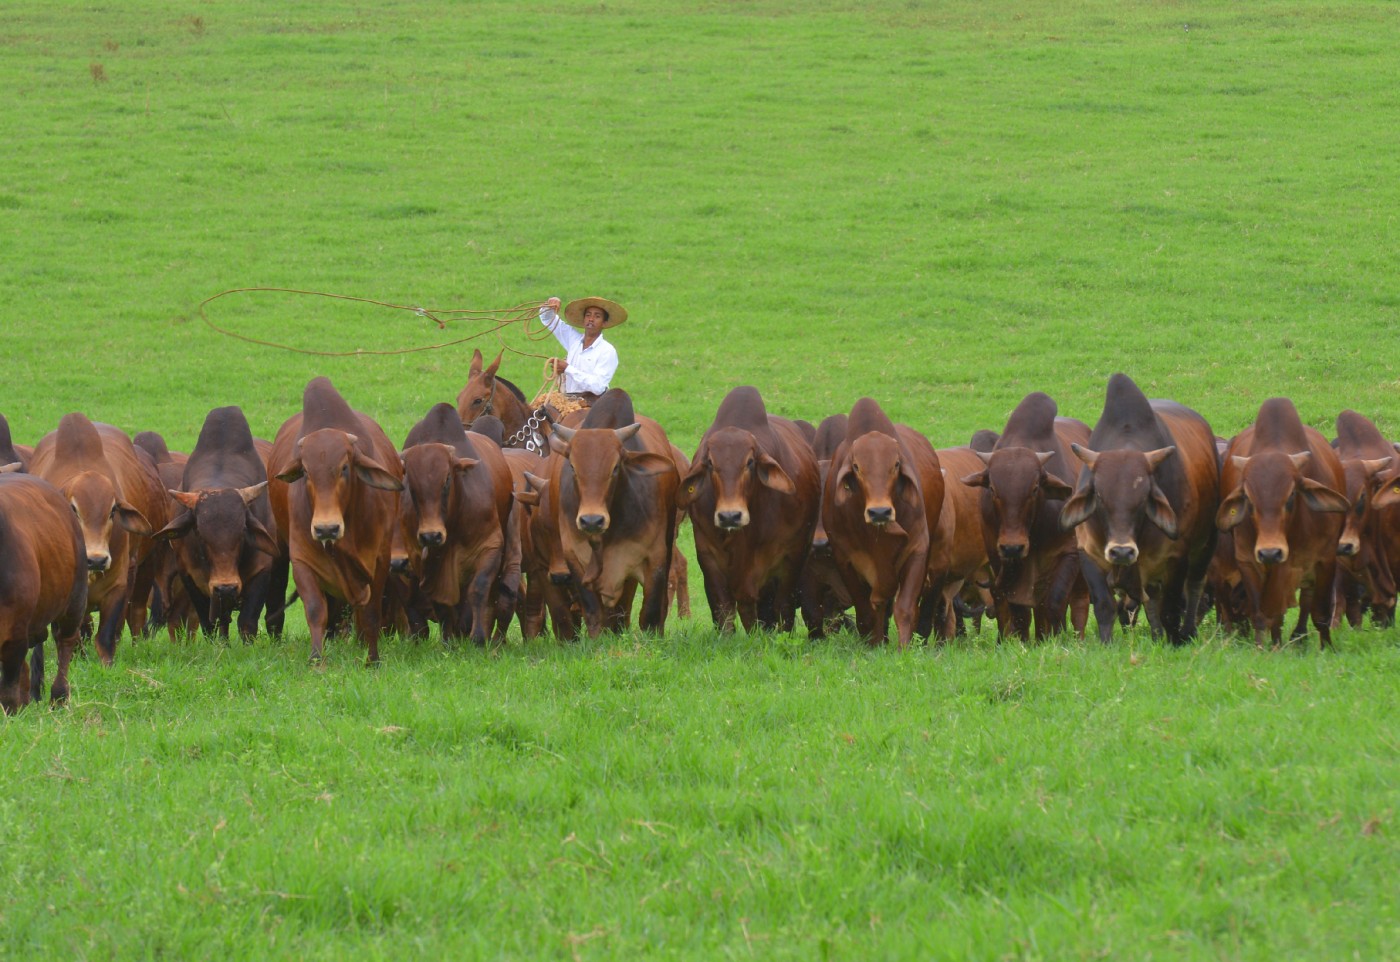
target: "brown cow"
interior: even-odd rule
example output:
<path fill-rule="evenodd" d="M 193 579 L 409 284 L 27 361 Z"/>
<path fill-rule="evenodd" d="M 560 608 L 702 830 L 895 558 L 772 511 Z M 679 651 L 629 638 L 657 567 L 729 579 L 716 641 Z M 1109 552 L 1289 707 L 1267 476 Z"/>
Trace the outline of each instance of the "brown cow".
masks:
<path fill-rule="evenodd" d="M 668 608 L 667 591 L 676 529 L 678 476 L 665 431 L 653 420 L 635 415 L 629 395 L 614 388 L 592 405 L 579 429 L 555 425 L 549 442 L 557 458 L 552 461 L 550 481 L 564 560 L 580 592 L 585 622 L 592 638 L 606 628 L 624 628 L 629 606 L 638 584 L 644 593 L 639 625 L 643 630 L 663 631 Z"/>
<path fill-rule="evenodd" d="M 1220 529 L 1233 532 L 1236 564 L 1245 587 L 1256 643 L 1262 647 L 1266 636 L 1279 645 L 1283 620 L 1296 590 L 1299 594 L 1300 616 L 1290 638 L 1305 638 L 1308 615 L 1318 629 L 1323 649 L 1331 646 L 1330 632 L 1337 544 L 1349 503 L 1341 492 L 1346 482 L 1339 458 L 1321 433 L 1303 425 L 1291 400 L 1273 397 L 1262 405 L 1254 425 L 1232 439 L 1222 466 L 1221 489 L 1223 496 L 1216 519 Z"/>
<path fill-rule="evenodd" d="M 1214 434 L 1209 425 L 1197 412 L 1174 402 L 1148 399 L 1131 379 L 1119 372 L 1109 379 L 1103 412 L 1086 446 L 1070 445 L 1084 465 L 1073 496 L 1064 503 L 1059 522 L 1066 529 L 1076 529 L 1082 570 L 1094 603 L 1100 641 L 1110 642 L 1118 610 L 1115 591 L 1144 603 L 1154 638 L 1165 632 L 1172 644 L 1183 644 L 1195 637 L 1199 603 L 1216 542 L 1215 514 L 1219 503 L 1219 482 Z"/>
<path fill-rule="evenodd" d="M 1087 443 L 1090 431 L 1082 422 L 1058 417 L 1055 401 L 1040 391 L 1027 395 L 1010 416 L 991 453 L 977 452 L 985 470 L 962 478 L 961 483 L 986 489 L 980 495 L 984 537 L 994 577 L 993 588 L 1000 634 L 1024 640 L 1028 638 L 1033 614 L 1037 641 L 1066 630 L 1066 609 L 1075 604 L 1075 630 L 1080 632 L 1087 616 L 1087 592 L 1079 568 L 1077 543 L 1073 533 L 1061 530 L 1058 519 L 1064 501 L 1073 492 L 1067 481 L 1073 459 L 1070 443 Z"/>
<path fill-rule="evenodd" d="M 1352 627 L 1361 627 L 1363 606 L 1370 605 L 1375 624 L 1387 627 L 1393 624 L 1396 601 L 1395 571 L 1400 562 L 1400 507 L 1376 508 L 1373 502 L 1380 487 L 1376 482 L 1381 473 L 1392 466 L 1396 452 L 1371 421 L 1356 411 L 1346 409 L 1336 418 L 1337 436 L 1334 447 L 1342 464 L 1346 484 L 1345 493 L 1350 505 L 1337 548 L 1338 559 L 1336 599 L 1341 605 L 1334 614 L 1334 626 L 1344 613 Z"/>
<path fill-rule="evenodd" d="M 510 559 L 515 561 L 515 583 L 508 589 L 513 598 L 519 582 L 519 530 L 511 526 L 512 474 L 500 449 L 487 438 L 465 432 L 450 405 L 435 405 L 421 424 L 441 426 L 435 435 L 444 440 L 411 440 L 403 452 L 404 488 L 400 501 L 399 519 L 405 543 L 421 552 L 420 569 L 422 590 L 436 611 L 445 641 L 467 633 L 482 646 L 490 636 L 497 596 Z"/>
<path fill-rule="evenodd" d="M 327 378 L 317 377 L 307 384 L 303 398 L 303 411 L 284 422 L 275 440 L 269 468 L 274 478 L 269 490 L 278 527 L 286 532 L 293 581 L 304 608 L 311 636 L 311 663 L 320 664 L 330 615 L 329 599 L 338 599 L 353 608 L 358 632 L 368 647 L 368 663 L 377 663 L 384 586 L 388 574 L 390 532 L 397 514 L 397 492 L 402 489 L 401 466 L 395 449 L 376 421 L 351 409 Z"/>
<path fill-rule="evenodd" d="M 937 448 L 940 464 L 947 480 L 939 524 L 947 553 L 947 572 L 941 587 L 937 628 L 941 638 L 964 634 L 957 608 L 958 599 L 963 598 L 980 607 L 985 605 L 987 599 L 983 597 L 992 578 L 982 526 L 980 490 L 956 481 L 983 469 L 984 464 L 972 447 Z"/>
<path fill-rule="evenodd" d="M 87 567 L 81 529 L 67 498 L 43 479 L 14 472 L 0 475 L 0 580 L 0 708 L 12 714 L 29 701 L 42 698 L 44 641 L 51 625 L 58 655 L 58 667 L 51 691 L 52 700 L 59 703 L 69 697 L 68 669 L 82 623 L 87 617 Z M 24 659 L 32 647 L 32 677 Z"/>
<path fill-rule="evenodd" d="M 269 481 L 242 409 L 233 406 L 211 409 L 181 474 L 181 482 L 167 493 L 179 503 L 181 511 L 155 536 L 173 540 L 183 574 L 182 579 L 206 632 L 227 638 L 233 610 L 239 610 L 238 629 L 245 643 L 257 635 L 258 621 L 266 605 L 273 561 L 280 556 L 270 503 L 266 491 Z"/>
<path fill-rule="evenodd" d="M 722 401 L 712 424 L 703 436 L 689 472 L 682 478 L 678 504 L 688 511 L 694 529 L 697 554 L 714 623 L 722 631 L 732 631 L 736 610 L 746 630 L 763 628 L 791 631 L 797 604 L 796 589 L 803 562 L 808 552 L 820 504 L 819 471 L 810 445 L 794 421 L 768 414 L 758 390 L 744 385 L 731 390 Z"/>
<path fill-rule="evenodd" d="M 175 641 L 179 630 L 191 635 L 199 628 L 200 620 L 184 580 L 180 559 L 176 551 L 166 538 L 155 537 L 155 545 L 152 553 L 153 589 L 151 596 L 151 617 L 148 623 L 148 634 L 165 625 L 171 642 Z M 166 493 L 167 518 L 174 518 L 185 509 L 170 492 L 182 488 L 186 455 L 170 452 L 163 437 L 156 432 L 142 431 L 132 438 L 139 457 L 149 457 Z"/>
<path fill-rule="evenodd" d="M 95 643 L 103 664 L 111 664 L 129 601 L 138 616 L 132 621 L 133 637 L 144 627 L 145 600 L 142 589 L 148 594 L 153 575 L 147 569 L 153 546 L 149 536 L 166 521 L 166 498 L 157 473 L 138 457 L 129 437 L 110 425 L 95 425 L 80 413 L 64 415 L 57 430 L 45 436 L 35 448 L 29 471 L 57 486 L 77 513 L 83 533 L 89 575 L 88 606 L 101 614 Z"/>
<path fill-rule="evenodd" d="M 900 648 L 907 647 L 913 635 L 927 583 L 941 584 L 946 568 L 946 546 L 937 542 L 937 524 L 944 497 L 944 480 L 936 452 L 923 436 L 907 426 L 893 424 L 874 399 L 860 398 L 849 414 L 846 437 L 832 458 L 823 494 L 822 513 L 836 564 L 856 609 L 857 629 L 873 646 L 885 643 L 891 608 Z"/>

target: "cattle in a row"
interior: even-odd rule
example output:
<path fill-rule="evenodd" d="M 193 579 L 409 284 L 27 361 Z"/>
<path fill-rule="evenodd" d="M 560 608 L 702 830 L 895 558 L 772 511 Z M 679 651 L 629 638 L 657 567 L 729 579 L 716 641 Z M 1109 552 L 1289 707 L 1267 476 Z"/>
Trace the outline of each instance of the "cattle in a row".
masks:
<path fill-rule="evenodd" d="M 1223 627 L 1251 626 L 1259 642 L 1282 642 L 1281 619 L 1297 593 L 1302 607 L 1293 638 L 1313 624 L 1326 647 L 1335 620 L 1393 622 L 1400 549 L 1400 456 L 1368 419 L 1344 410 L 1331 445 L 1284 398 L 1265 401 L 1254 424 L 1226 443 L 1199 414 L 1171 401 L 1149 400 L 1127 376 L 1112 377 L 1096 428 L 1059 416 L 1053 399 L 1037 391 L 1021 401 L 1000 432 L 979 431 L 966 446 L 935 449 L 920 432 L 892 422 L 869 397 L 818 426 L 773 415 L 755 388 L 737 387 L 723 399 L 691 462 L 620 390 L 540 431 L 548 442 L 505 431 L 496 413 L 522 396 L 478 358 L 458 406 L 436 405 L 397 450 L 370 416 L 354 411 L 324 377 L 314 379 L 273 443 L 257 440 L 237 407 L 211 410 L 189 457 L 168 450 L 157 434 L 128 435 L 71 413 L 32 449 L 14 443 L 0 417 L 0 472 L 27 472 L 53 486 L 81 537 L 85 608 L 99 613 L 96 652 L 110 663 L 123 622 L 140 635 L 149 598 L 171 626 L 226 635 L 235 611 L 241 636 L 252 639 L 260 614 L 274 635 L 292 598 L 302 598 L 316 661 L 327 636 L 351 620 L 374 662 L 385 625 L 419 636 L 436 620 L 444 638 L 500 639 L 514 616 L 526 638 L 623 628 L 631 624 L 634 595 L 641 588 L 640 628 L 664 629 L 678 522 L 689 514 L 712 614 L 719 627 L 792 629 L 798 607 L 813 637 L 854 609 L 856 631 L 878 645 L 893 625 L 898 642 L 958 634 L 966 612 L 995 610 L 1000 635 L 1022 639 L 1084 628 L 1091 598 L 1102 640 L 1140 605 L 1153 631 L 1178 644 L 1194 638 L 1208 580 Z M 19 704 L 14 674 L 6 670 L 6 706 Z"/>

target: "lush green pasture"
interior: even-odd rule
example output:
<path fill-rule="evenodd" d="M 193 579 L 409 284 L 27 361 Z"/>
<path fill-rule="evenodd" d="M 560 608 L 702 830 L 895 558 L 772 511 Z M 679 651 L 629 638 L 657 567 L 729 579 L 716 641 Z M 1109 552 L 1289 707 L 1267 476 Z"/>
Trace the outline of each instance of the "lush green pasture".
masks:
<path fill-rule="evenodd" d="M 817 420 L 867 394 L 944 446 L 997 426 L 1028 390 L 1048 390 L 1066 413 L 1093 422 L 1113 370 L 1201 410 L 1224 435 L 1247 424 L 1264 398 L 1286 393 L 1319 429 L 1352 406 L 1397 437 L 1400 25 L 1389 2 L 662 2 L 111 3 L 11 0 L 0 7 L 0 410 L 29 444 L 73 410 L 189 448 L 209 407 L 238 402 L 269 438 L 318 373 L 396 436 L 463 384 L 471 346 L 389 358 L 315 359 L 219 338 L 199 322 L 198 302 L 229 287 L 308 288 L 439 308 L 493 308 L 597 292 L 629 306 L 619 381 L 690 450 L 730 386 L 755 383 L 776 412 Z M 945 649 L 868 652 L 851 638 L 716 637 L 697 622 L 655 639 L 451 651 L 390 640 L 378 672 L 342 643 L 322 673 L 306 670 L 304 634 L 279 645 L 123 644 L 114 669 L 75 665 L 73 706 L 0 720 L 10 774 L 0 795 L 5 953 L 72 957 L 1033 958 L 1380 958 L 1400 956 L 1396 898 L 1400 667 L 1396 632 L 1339 632 L 1338 653 L 1264 653 L 1214 637 L 1181 653 L 1145 641 L 997 647 L 989 633 Z M 216 300 L 210 318 L 253 336 L 326 351 L 417 346 L 474 334 L 479 324 L 438 330 L 407 312 L 261 293 Z M 540 362 L 512 356 L 502 372 L 532 390 Z"/>

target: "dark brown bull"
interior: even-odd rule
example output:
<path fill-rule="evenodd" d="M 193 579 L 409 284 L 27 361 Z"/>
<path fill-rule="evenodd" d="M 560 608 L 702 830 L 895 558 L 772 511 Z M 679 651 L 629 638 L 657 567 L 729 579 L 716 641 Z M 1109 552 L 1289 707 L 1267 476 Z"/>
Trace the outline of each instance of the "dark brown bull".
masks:
<path fill-rule="evenodd" d="M 515 582 L 506 589 L 513 597 L 519 584 L 519 534 L 511 525 L 512 474 L 499 448 L 487 438 L 465 432 L 450 405 L 436 405 L 420 425 L 439 426 L 427 434 L 442 440 L 410 439 L 403 452 L 404 488 L 400 501 L 399 521 L 408 547 L 421 552 L 420 566 L 422 591 L 437 613 L 445 641 L 469 632 L 472 639 L 483 646 L 491 635 L 497 597 L 511 560 L 515 562 Z"/>
<path fill-rule="evenodd" d="M 174 548 L 168 540 L 157 537 L 151 557 L 153 572 L 153 590 L 151 596 L 151 616 L 147 627 L 150 634 L 164 624 L 173 643 L 179 630 L 191 635 L 198 628 L 200 621 L 184 581 L 180 560 Z M 149 458 L 166 492 L 166 513 L 168 518 L 175 517 L 185 509 L 170 492 L 181 488 L 187 455 L 170 452 L 163 437 L 155 432 L 143 431 L 132 437 L 139 458 Z"/>
<path fill-rule="evenodd" d="M 828 631 L 851 628 L 852 624 L 846 612 L 852 605 L 852 600 L 832 556 L 830 541 L 819 502 L 811 548 L 806 557 L 800 581 L 800 591 L 803 618 L 810 638 L 821 639 Z M 824 492 L 832 457 L 845 439 L 848 417 L 845 413 L 828 416 L 818 425 L 813 438 L 813 451 L 818 467 L 818 489 Z"/>
<path fill-rule="evenodd" d="M 1144 604 L 1154 638 L 1164 633 L 1173 644 L 1183 644 L 1195 637 L 1199 604 L 1216 541 L 1215 513 L 1219 503 L 1219 481 L 1214 433 L 1203 417 L 1174 401 L 1148 400 L 1130 377 L 1114 373 L 1108 384 L 1103 412 L 1086 446 L 1071 445 L 1083 466 L 1073 496 L 1065 502 L 1059 519 L 1063 528 L 1077 530 L 1081 567 L 1093 600 L 1100 640 L 1110 642 L 1118 612 L 1117 592 Z"/>
<path fill-rule="evenodd" d="M 994 577 L 992 588 L 1001 635 L 1027 640 L 1033 615 L 1037 640 L 1066 631 L 1066 609 L 1075 604 L 1075 630 L 1082 631 L 1082 619 L 1087 618 L 1087 594 L 1079 568 L 1075 534 L 1060 529 L 1059 516 L 1063 503 L 1073 492 L 1066 479 L 1074 462 L 1070 443 L 1088 443 L 1089 427 L 1072 419 L 1056 417 L 1057 405 L 1047 394 L 1036 392 L 1026 396 L 1013 412 L 991 453 L 977 452 L 985 470 L 962 478 L 962 483 L 985 489 L 980 496 L 984 538 Z"/>
<path fill-rule="evenodd" d="M 182 473 L 180 484 L 167 492 L 182 508 L 156 536 L 173 541 L 183 575 L 182 579 L 205 632 L 227 638 L 233 611 L 238 610 L 238 631 L 246 643 L 257 635 L 258 621 L 266 605 L 273 561 L 280 556 L 270 503 L 266 492 L 269 482 L 242 409 L 231 406 L 210 410 Z"/>
<path fill-rule="evenodd" d="M 631 601 L 638 585 L 644 592 L 639 627 L 661 633 L 667 614 L 668 583 L 676 529 L 678 475 L 664 430 L 652 419 L 634 415 L 630 396 L 614 388 L 596 401 L 578 429 L 555 425 L 549 442 L 557 458 L 552 461 L 550 481 L 564 560 L 579 591 L 589 635 L 595 638 L 604 628 L 623 629 Z"/>
<path fill-rule="evenodd" d="M 279 429 L 269 461 L 274 479 L 269 489 L 277 526 L 286 532 L 292 577 L 303 605 L 311 635 L 311 662 L 320 663 L 330 615 L 329 599 L 338 599 L 353 608 L 358 632 L 367 645 L 369 663 L 377 662 L 382 616 L 382 599 L 389 566 L 390 533 L 397 514 L 397 492 L 402 489 L 401 466 L 395 448 L 375 421 L 352 410 L 327 378 L 313 378 L 304 391 L 302 412 L 293 416 Z"/>
<path fill-rule="evenodd" d="M 1338 561 L 1336 599 L 1340 606 L 1334 614 L 1334 625 L 1344 612 L 1352 627 L 1361 627 L 1363 608 L 1369 604 L 1375 624 L 1388 627 L 1393 624 L 1396 601 L 1396 571 L 1400 561 L 1400 506 L 1377 508 L 1374 504 L 1377 492 L 1385 485 L 1377 482 L 1381 475 L 1393 466 L 1396 452 L 1371 421 L 1356 411 L 1346 409 L 1336 418 L 1337 438 L 1334 447 L 1342 464 L 1345 480 L 1345 493 L 1350 505 L 1337 546 Z"/>
<path fill-rule="evenodd" d="M 131 441 L 124 433 L 108 425 L 95 425 L 81 414 L 64 415 L 57 430 L 41 439 L 30 462 L 30 472 L 59 488 L 79 518 L 89 572 L 88 605 L 100 613 L 95 645 L 104 664 L 111 664 L 129 601 L 133 601 L 132 636 L 144 629 L 145 598 L 154 577 L 147 563 L 154 547 L 150 537 L 156 527 L 165 525 L 166 497 L 154 469 L 138 457 Z"/>
<path fill-rule="evenodd" d="M 748 386 L 734 388 L 722 401 L 712 424 L 703 437 L 689 471 L 682 479 L 678 504 L 688 512 L 694 529 L 697 555 L 714 624 L 723 631 L 732 630 L 736 611 L 746 630 L 761 628 L 791 631 L 797 604 L 796 589 L 803 562 L 808 553 L 820 503 L 819 473 L 813 452 L 801 429 L 791 420 L 769 415 L 758 390 Z"/>
<path fill-rule="evenodd" d="M 927 583 L 941 584 L 946 566 L 946 547 L 934 541 L 944 495 L 944 480 L 936 452 L 923 436 L 905 425 L 894 425 L 875 401 L 861 397 L 849 414 L 846 437 L 832 458 L 823 494 L 822 513 L 835 561 L 856 609 L 857 630 L 873 645 L 884 644 L 892 610 L 899 646 L 906 647 L 914 634 Z"/>
<path fill-rule="evenodd" d="M 1295 592 L 1299 592 L 1300 614 L 1291 638 L 1305 638 L 1309 615 L 1318 629 L 1322 647 L 1330 647 L 1336 549 L 1348 504 L 1342 490 L 1346 482 L 1339 458 L 1321 433 L 1303 425 L 1291 400 L 1276 397 L 1262 404 L 1254 425 L 1232 439 L 1222 466 L 1221 490 L 1223 496 L 1217 516 L 1218 527 L 1233 532 L 1236 564 L 1245 588 L 1257 645 L 1263 646 L 1266 637 L 1279 645 L 1283 621 Z"/>
<path fill-rule="evenodd" d="M 59 658 L 50 698 L 57 703 L 69 697 L 68 669 L 82 623 L 87 617 L 87 565 L 80 526 L 66 498 L 53 486 L 39 478 L 14 472 L 0 475 L 0 621 L 0 708 L 12 714 L 29 701 L 42 698 L 44 642 L 51 626 Z M 25 663 L 25 655 L 32 649 L 32 672 Z"/>

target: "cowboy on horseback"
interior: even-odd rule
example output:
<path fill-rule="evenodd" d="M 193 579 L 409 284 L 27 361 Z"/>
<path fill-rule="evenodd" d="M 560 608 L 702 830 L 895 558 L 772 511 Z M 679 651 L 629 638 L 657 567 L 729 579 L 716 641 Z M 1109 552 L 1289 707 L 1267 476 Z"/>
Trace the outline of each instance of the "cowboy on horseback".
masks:
<path fill-rule="evenodd" d="M 561 302 L 559 297 L 551 297 L 540 308 L 539 317 L 544 326 L 551 331 L 567 353 L 565 358 L 550 358 L 550 369 L 557 375 L 562 375 L 561 386 L 565 394 L 590 403 L 607 390 L 619 364 L 617 350 L 603 337 L 602 331 L 626 322 L 626 310 L 614 302 L 600 297 L 586 297 L 572 301 L 564 307 L 562 320 L 572 327 L 564 325 L 558 312 Z"/>

